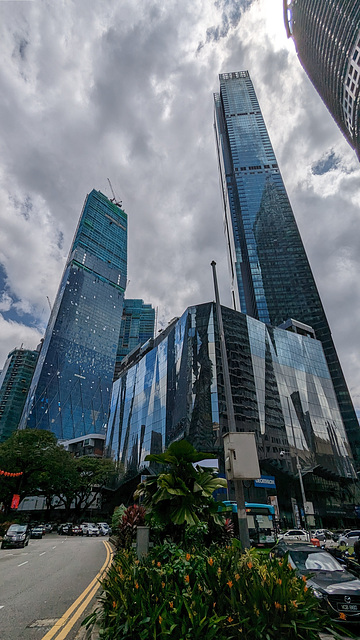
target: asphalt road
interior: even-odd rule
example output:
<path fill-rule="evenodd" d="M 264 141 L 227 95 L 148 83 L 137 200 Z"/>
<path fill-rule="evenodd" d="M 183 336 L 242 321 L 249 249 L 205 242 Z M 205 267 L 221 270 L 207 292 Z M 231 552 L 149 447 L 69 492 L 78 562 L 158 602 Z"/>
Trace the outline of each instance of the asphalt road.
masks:
<path fill-rule="evenodd" d="M 79 597 L 99 572 L 107 557 L 107 550 L 103 541 L 109 538 L 65 537 L 56 534 L 48 534 L 40 540 L 30 540 L 29 545 L 23 549 L 0 549 L 0 640 L 41 640 Z M 79 627 L 79 622 L 64 638 L 72 640 Z"/>

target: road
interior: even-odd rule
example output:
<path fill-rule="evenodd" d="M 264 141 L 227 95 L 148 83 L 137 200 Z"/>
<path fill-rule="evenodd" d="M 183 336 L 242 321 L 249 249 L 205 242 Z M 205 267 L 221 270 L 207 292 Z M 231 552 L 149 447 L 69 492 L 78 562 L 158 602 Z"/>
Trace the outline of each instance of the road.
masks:
<path fill-rule="evenodd" d="M 0 549 L 0 640 L 73 640 L 81 622 L 76 623 L 74 627 L 69 628 L 82 607 L 86 613 L 94 597 L 98 582 L 95 578 L 104 564 L 110 562 L 110 546 L 106 538 L 64 537 L 48 533 L 42 540 L 33 539 L 25 549 Z M 75 604 L 70 613 L 68 608 Z M 84 613 L 79 617 L 79 621 L 84 617 Z M 87 589 L 93 580 L 93 585 Z"/>

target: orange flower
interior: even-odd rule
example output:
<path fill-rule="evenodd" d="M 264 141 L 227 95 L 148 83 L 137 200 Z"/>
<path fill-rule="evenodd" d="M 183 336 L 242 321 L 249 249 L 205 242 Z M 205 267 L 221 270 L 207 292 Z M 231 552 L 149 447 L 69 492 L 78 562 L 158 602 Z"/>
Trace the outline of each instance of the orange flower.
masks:
<path fill-rule="evenodd" d="M 138 582 L 135 582 L 135 588 L 138 589 L 139 589 L 139 585 Z"/>
<path fill-rule="evenodd" d="M 291 604 L 296 608 L 298 607 L 298 605 L 296 601 L 297 600 L 293 600 L 292 602 L 291 600 Z"/>
<path fill-rule="evenodd" d="M 186 555 L 186 560 L 189 561 L 191 557 L 191 556 L 188 552 Z"/>
<path fill-rule="evenodd" d="M 233 584 L 233 583 L 230 579 L 227 583 L 230 589 L 232 588 Z"/>
<path fill-rule="evenodd" d="M 191 576 L 187 575 L 185 577 L 185 582 L 188 583 L 190 582 L 190 577 Z"/>
<path fill-rule="evenodd" d="M 275 601 L 274 605 L 276 609 L 281 609 L 282 607 L 280 603 L 276 602 Z"/>
<path fill-rule="evenodd" d="M 233 619 L 230 615 L 228 618 L 228 622 L 231 623 L 233 622 Z"/>
<path fill-rule="evenodd" d="M 302 576 L 302 580 L 306 583 L 306 577 L 304 576 Z"/>
<path fill-rule="evenodd" d="M 157 562 L 157 567 L 161 568 L 159 567 L 161 567 L 161 562 Z"/>
<path fill-rule="evenodd" d="M 115 601 L 113 601 L 112 605 L 113 603 L 113 608 L 116 608 L 117 605 Z"/>
<path fill-rule="evenodd" d="M 235 577 L 235 578 L 237 582 L 240 578 L 240 575 L 237 573 L 236 572 Z"/>
<path fill-rule="evenodd" d="M 342 612 L 339 613 L 339 618 L 342 620 L 346 620 L 346 615 Z"/>
<path fill-rule="evenodd" d="M 161 585 L 163 589 L 165 586 L 165 582 L 162 582 Z"/>
<path fill-rule="evenodd" d="M 173 601 L 170 601 L 169 603 L 170 609 L 173 609 L 174 605 Z"/>
<path fill-rule="evenodd" d="M 304 588 L 304 592 L 307 592 L 308 588 L 306 585 Z"/>
<path fill-rule="evenodd" d="M 216 602 L 213 602 L 213 608 L 215 608 L 216 604 Z"/>
<path fill-rule="evenodd" d="M 280 579 L 278 579 L 277 582 L 280 586 L 282 584 L 282 580 Z"/>
<path fill-rule="evenodd" d="M 159 615 L 159 623 L 161 626 L 163 618 Z"/>
<path fill-rule="evenodd" d="M 214 562 L 212 558 L 210 557 L 208 561 L 209 565 L 212 566 L 213 566 Z"/>
<path fill-rule="evenodd" d="M 250 562 L 248 562 L 247 565 L 250 570 L 253 566 L 254 565 Z"/>

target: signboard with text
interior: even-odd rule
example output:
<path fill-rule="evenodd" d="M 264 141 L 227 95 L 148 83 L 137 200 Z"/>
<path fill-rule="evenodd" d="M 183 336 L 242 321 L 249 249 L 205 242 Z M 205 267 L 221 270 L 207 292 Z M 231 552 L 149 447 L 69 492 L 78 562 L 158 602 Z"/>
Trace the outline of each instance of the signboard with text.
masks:
<path fill-rule="evenodd" d="M 254 481 L 254 486 L 263 488 L 276 489 L 275 478 L 274 476 L 266 476 L 262 475 L 261 477 L 255 480 Z"/>

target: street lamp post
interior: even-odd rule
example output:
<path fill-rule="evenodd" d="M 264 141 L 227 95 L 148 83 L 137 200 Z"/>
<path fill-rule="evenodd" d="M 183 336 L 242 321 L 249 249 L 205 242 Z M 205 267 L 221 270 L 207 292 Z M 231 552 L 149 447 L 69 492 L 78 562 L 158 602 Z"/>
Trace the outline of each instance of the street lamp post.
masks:
<path fill-rule="evenodd" d="M 290 421 L 294 443 L 294 447 L 296 463 L 296 468 L 297 468 L 300 486 L 303 506 L 304 516 L 305 529 L 307 529 L 306 505 L 306 499 L 303 481 L 300 462 L 296 447 L 295 434 L 294 429 L 291 412 L 289 397 L 287 395 L 287 400 L 289 413 Z"/>

